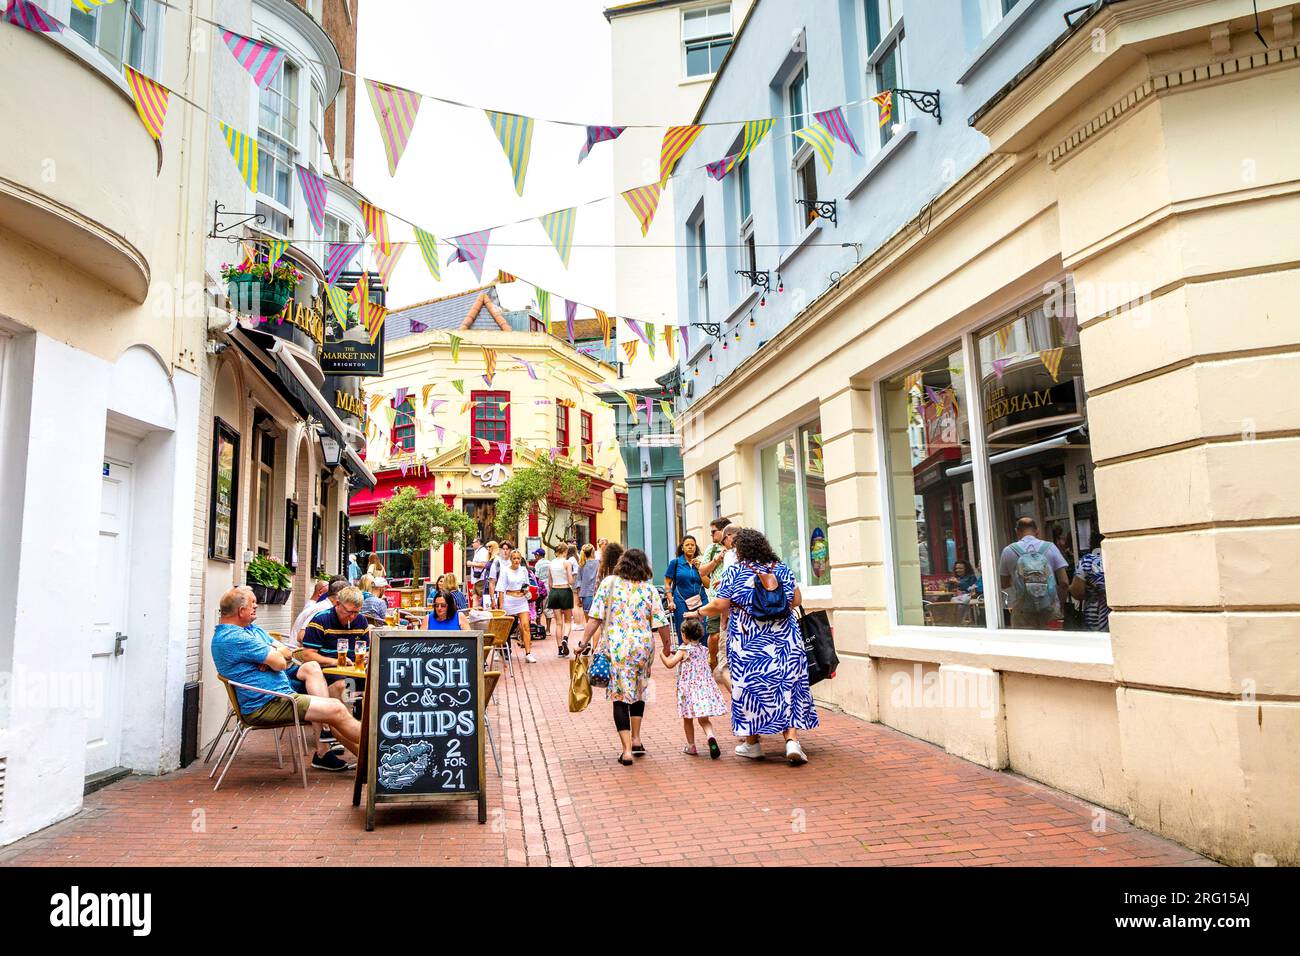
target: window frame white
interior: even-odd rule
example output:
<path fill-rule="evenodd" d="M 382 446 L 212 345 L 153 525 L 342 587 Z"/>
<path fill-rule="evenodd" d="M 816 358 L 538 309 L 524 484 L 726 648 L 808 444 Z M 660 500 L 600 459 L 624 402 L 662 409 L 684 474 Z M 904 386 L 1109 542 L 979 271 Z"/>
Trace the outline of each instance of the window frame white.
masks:
<path fill-rule="evenodd" d="M 266 445 L 270 444 L 272 461 L 274 461 L 276 438 L 270 432 L 254 429 L 255 464 L 253 488 L 254 506 L 252 510 L 252 527 L 250 535 L 254 543 L 254 551 L 271 553 L 275 527 L 275 493 L 274 466 L 265 464 L 264 453 Z M 264 506 L 266 511 L 266 539 L 261 538 L 261 520 Z M 264 500 L 262 487 L 263 475 L 266 481 L 266 491 Z"/>
<path fill-rule="evenodd" d="M 929 348 L 917 350 L 880 373 L 872 383 L 873 411 L 878 468 L 877 480 L 881 506 L 886 606 L 891 635 L 909 638 L 975 639 L 984 642 L 1050 643 L 1055 646 L 1084 646 L 1108 650 L 1111 645 L 1111 632 L 1018 629 L 1001 627 L 1004 606 L 998 564 L 1001 551 L 994 539 L 992 477 L 984 429 L 982 394 L 979 390 L 979 339 L 1002 323 L 1019 317 L 1035 304 L 1044 301 L 1043 291 L 1035 291 L 1017 302 L 1001 308 L 962 328 L 955 336 L 947 336 Z M 970 432 L 972 479 L 974 485 L 979 558 L 985 585 L 986 610 L 984 627 L 951 627 L 902 623 L 895 558 L 897 544 L 893 516 L 898 513 L 892 490 L 885 389 L 887 381 L 931 358 L 954 352 L 952 345 L 959 345 L 963 363 L 963 380 L 970 409 L 967 419 Z M 1072 278 L 1062 274 L 1053 281 L 1072 286 Z"/>
<path fill-rule="evenodd" d="M 792 146 L 792 156 L 790 162 L 790 194 L 793 200 L 806 199 L 802 174 L 806 166 L 814 161 L 815 156 L 811 143 L 792 134 L 797 130 L 809 125 L 811 110 L 809 103 L 809 85 L 810 73 L 806 56 L 791 73 L 783 88 L 783 101 L 789 121 L 789 129 Z M 807 208 L 796 202 L 791 202 L 795 236 L 803 235 L 815 222 L 815 217 L 810 217 Z M 800 87 L 801 102 L 796 110 L 794 99 L 796 84 Z M 811 173 L 816 184 L 816 169 L 813 165 Z"/>
<path fill-rule="evenodd" d="M 1014 9 L 1021 0 L 976 0 L 980 17 L 981 37 L 987 37 Z"/>
<path fill-rule="evenodd" d="M 710 322 L 708 270 L 707 235 L 706 217 L 701 209 L 690 222 L 692 237 L 692 253 L 695 258 L 693 269 L 695 276 L 695 303 L 696 323 Z"/>
<path fill-rule="evenodd" d="M 711 46 L 724 38 L 728 40 L 728 53 L 735 36 L 734 18 L 730 0 L 718 1 L 681 8 L 678 33 L 681 59 L 681 74 L 683 81 L 700 81 L 716 76 L 717 68 L 705 73 L 693 74 L 689 73 L 689 46 L 703 43 L 708 45 L 709 49 L 710 66 L 713 66 Z M 707 21 L 709 12 L 723 7 L 726 7 L 728 28 L 726 33 L 705 33 L 688 38 L 685 33 L 689 15 L 703 10 Z M 727 57 L 725 51 L 721 58 Z"/>
<path fill-rule="evenodd" d="M 746 157 L 737 164 L 735 175 L 737 195 L 737 215 L 739 220 L 738 237 L 741 248 L 742 264 L 751 271 L 757 270 L 757 261 L 752 194 L 752 180 L 749 157 Z"/>
<path fill-rule="evenodd" d="M 804 599 L 826 600 L 832 598 L 832 584 L 814 585 L 808 583 L 811 579 L 811 555 L 807 545 L 810 535 L 807 519 L 805 499 L 807 492 L 803 448 L 800 440 L 802 431 L 810 426 L 816 426 L 817 433 L 821 434 L 822 425 L 818 411 L 775 433 L 767 435 L 761 442 L 756 442 L 751 451 L 751 471 L 756 477 L 756 527 L 771 539 L 766 523 L 766 514 L 764 506 L 765 493 L 762 464 L 762 453 L 784 441 L 790 441 L 794 447 L 796 516 L 798 535 L 799 568 L 792 568 Z"/>
<path fill-rule="evenodd" d="M 879 42 L 872 46 L 865 8 L 865 3 L 885 4 L 893 18 L 894 6 L 900 0 L 863 0 L 859 7 L 862 20 L 861 34 L 867 55 L 863 69 L 867 95 L 864 110 L 867 128 L 877 131 L 874 139 L 877 150 L 884 148 L 896 134 L 896 128 L 906 124 L 909 113 L 909 103 L 896 97 L 892 105 L 892 120 L 886 127 L 879 126 L 877 107 L 869 98 L 883 92 L 884 85 L 878 75 L 881 65 L 892 49 L 896 49 L 895 66 L 896 79 L 893 88 L 906 88 L 905 22 L 901 13 L 886 27 L 882 21 L 882 33 Z"/>
<path fill-rule="evenodd" d="M 303 118 L 304 105 L 301 95 L 304 82 L 313 83 L 308 71 L 290 57 L 286 57 L 267 91 L 259 91 L 256 102 L 259 177 L 257 185 L 256 205 L 265 207 L 272 214 L 261 228 L 266 232 L 285 238 L 292 238 L 295 223 L 294 165 L 304 156 L 301 141 L 304 129 Z M 272 194 L 262 191 L 262 177 L 266 176 L 271 187 L 275 189 L 278 163 L 287 166 L 287 180 L 286 197 L 284 201 Z M 272 89 L 278 98 L 279 108 L 275 114 L 277 129 L 271 130 L 263 124 L 263 97 Z M 284 79 L 291 68 L 296 74 L 296 89 L 293 100 L 286 97 L 283 89 Z M 292 104 L 293 140 L 286 139 L 283 134 L 287 114 L 284 105 L 287 101 Z M 274 214 L 282 215 L 286 221 L 286 228 L 282 230 L 275 225 Z M 289 155 L 284 159 L 278 155 L 277 148 L 287 149 Z"/>
<path fill-rule="evenodd" d="M 63 21 L 67 27 L 65 34 L 75 44 L 84 45 L 85 49 L 112 67 L 111 71 L 120 77 L 122 65 L 128 65 L 151 78 L 160 74 L 162 27 L 165 9 L 146 0 L 123 0 L 123 5 L 113 10 L 108 16 L 104 16 L 107 6 L 88 14 L 80 10 L 68 0 L 60 4 L 46 4 L 46 10 Z M 112 18 L 123 12 L 121 45 L 127 56 L 120 59 L 101 43 L 103 25 Z M 140 31 L 143 49 L 139 63 L 132 63 L 129 58 L 131 39 L 129 28 L 133 17 L 142 16 Z M 93 24 L 94 37 L 88 37 L 81 32 L 74 20 L 79 20 Z"/>

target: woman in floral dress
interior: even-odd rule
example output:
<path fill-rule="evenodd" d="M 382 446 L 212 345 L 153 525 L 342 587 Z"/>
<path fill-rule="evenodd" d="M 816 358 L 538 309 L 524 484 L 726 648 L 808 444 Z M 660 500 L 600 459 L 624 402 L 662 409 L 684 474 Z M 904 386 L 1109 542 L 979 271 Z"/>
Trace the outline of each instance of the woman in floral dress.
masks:
<path fill-rule="evenodd" d="M 781 562 L 762 533 L 752 529 L 742 529 L 735 534 L 736 563 L 724 572 L 714 599 L 696 611 L 687 613 L 686 618 L 716 616 L 729 609 L 727 655 L 732 687 L 732 721 L 734 733 L 747 739 L 735 748 L 736 755 L 757 760 L 762 757 L 759 735 L 781 733 L 785 739 L 785 757 L 793 764 L 804 764 L 808 759 L 797 739 L 797 730 L 817 728 L 818 720 L 808 683 L 807 662 L 800 629 L 794 610 L 802 601 L 792 571 Z M 759 573 L 773 575 L 784 593 L 791 612 L 779 620 L 755 620 L 750 613 L 750 599 Z"/>
<path fill-rule="evenodd" d="M 665 653 L 669 648 L 670 622 L 652 579 L 652 572 L 645 553 L 639 549 L 630 549 L 622 554 L 610 575 L 600 583 L 593 599 L 579 654 L 588 647 L 598 630 L 604 630 L 600 649 L 609 659 L 611 667 L 609 692 L 613 699 L 614 721 L 622 747 L 619 762 L 626 766 L 646 752 L 640 740 L 640 730 L 645 708 L 645 694 L 654 654 L 654 633 L 658 631 Z"/>

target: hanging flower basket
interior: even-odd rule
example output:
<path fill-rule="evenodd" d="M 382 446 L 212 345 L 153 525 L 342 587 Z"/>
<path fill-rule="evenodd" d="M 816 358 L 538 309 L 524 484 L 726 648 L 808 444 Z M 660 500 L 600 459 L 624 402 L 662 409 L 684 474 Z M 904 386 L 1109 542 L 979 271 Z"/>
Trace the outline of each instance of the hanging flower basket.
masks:
<path fill-rule="evenodd" d="M 272 557 L 258 555 L 248 564 L 246 572 L 247 582 L 260 604 L 273 605 L 286 604 L 291 593 L 292 572 L 283 563 Z"/>
<path fill-rule="evenodd" d="M 268 257 L 260 254 L 254 262 L 246 261 L 237 265 L 223 264 L 221 273 L 227 284 L 227 293 L 236 312 L 270 318 L 280 315 L 293 296 L 295 289 L 304 276 L 281 256 L 273 270 L 268 268 Z"/>

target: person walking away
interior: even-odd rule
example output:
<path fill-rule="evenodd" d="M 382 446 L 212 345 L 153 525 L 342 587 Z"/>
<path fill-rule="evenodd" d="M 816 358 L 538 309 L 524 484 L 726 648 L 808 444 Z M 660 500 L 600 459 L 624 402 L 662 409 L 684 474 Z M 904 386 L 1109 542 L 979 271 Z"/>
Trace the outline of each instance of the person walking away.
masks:
<path fill-rule="evenodd" d="M 721 754 L 709 718 L 726 715 L 727 704 L 709 666 L 705 631 L 699 620 L 683 621 L 680 633 L 683 642 L 671 657 L 661 651 L 661 660 L 668 669 L 679 667 L 677 681 L 677 700 L 686 740 L 683 753 L 694 756 L 698 753 L 695 742 L 694 721 L 698 721 L 701 729 L 706 736 L 710 758 L 717 759 Z"/>
<path fill-rule="evenodd" d="M 567 656 L 569 652 L 568 641 L 571 627 L 574 602 L 574 576 L 572 566 L 567 559 L 567 545 L 562 543 L 557 546 L 555 556 L 548 565 L 549 585 L 548 607 L 554 612 L 552 621 L 558 646 L 557 651 L 558 656 Z"/>
<path fill-rule="evenodd" d="M 482 581 L 490 556 L 480 537 L 476 536 L 471 543 L 470 559 L 468 563 L 468 583 L 470 594 L 471 607 L 476 608 L 481 607 Z"/>
<path fill-rule="evenodd" d="M 497 580 L 497 590 L 502 599 L 502 608 L 507 616 L 514 618 L 525 649 L 524 660 L 528 663 L 537 663 L 531 651 L 531 629 L 529 617 L 529 571 L 523 563 L 522 554 L 515 548 L 509 555 L 509 565 L 502 568 Z"/>
<path fill-rule="evenodd" d="M 760 735 L 780 733 L 785 738 L 785 756 L 791 764 L 805 764 L 808 758 L 797 738 L 799 730 L 816 729 L 818 721 L 808 682 L 808 667 L 800 628 L 793 610 L 801 604 L 801 594 L 792 571 L 778 558 L 764 534 L 753 529 L 739 529 L 733 538 L 738 561 L 724 573 L 714 601 L 684 616 L 689 620 L 730 612 L 727 636 L 727 661 L 732 683 L 732 732 L 747 739 L 735 748 L 736 755 L 756 760 L 762 757 Z"/>
<path fill-rule="evenodd" d="M 1015 522 L 1017 540 L 1003 549 L 999 561 L 999 575 L 1007 606 L 1011 613 L 1011 627 L 1023 629 L 1046 629 L 1051 621 L 1062 619 L 1064 598 L 1069 584 L 1066 572 L 1067 563 L 1056 545 L 1037 538 L 1038 526 L 1034 518 L 1026 516 Z"/>
<path fill-rule="evenodd" d="M 680 636 L 683 615 L 703 603 L 703 581 L 699 558 L 698 545 L 693 535 L 687 535 L 679 543 L 676 554 L 665 571 L 664 583 L 668 610 L 673 616 L 674 632 Z"/>
<path fill-rule="evenodd" d="M 1089 631 L 1107 631 L 1110 611 L 1106 595 L 1103 556 L 1101 546 L 1104 536 L 1101 532 L 1093 531 L 1089 551 L 1081 557 L 1068 590 L 1074 599 L 1082 602 L 1084 626 Z"/>
<path fill-rule="evenodd" d="M 646 555 L 639 549 L 629 549 L 619 557 L 612 574 L 602 581 L 595 592 L 579 653 L 587 651 L 598 631 L 603 631 L 601 649 L 610 661 L 609 695 L 613 698 L 614 723 L 622 748 L 618 761 L 625 766 L 633 765 L 635 756 L 646 754 L 640 735 L 645 707 L 645 697 L 654 656 L 654 638 L 657 632 L 666 655 L 670 645 L 670 620 L 661 602 Z"/>
<path fill-rule="evenodd" d="M 575 622 L 581 625 L 585 625 L 585 615 L 589 611 L 595 588 L 598 583 L 596 576 L 599 569 L 599 565 L 594 546 L 589 543 L 582 547 L 579 558 L 579 567 L 577 578 L 578 594 L 583 616 L 581 621 Z"/>

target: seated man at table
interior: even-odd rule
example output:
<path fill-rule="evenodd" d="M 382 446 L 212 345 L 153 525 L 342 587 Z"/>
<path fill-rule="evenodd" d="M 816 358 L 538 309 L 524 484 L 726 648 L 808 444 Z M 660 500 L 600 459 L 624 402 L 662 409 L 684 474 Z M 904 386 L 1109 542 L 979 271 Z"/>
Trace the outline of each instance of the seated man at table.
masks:
<path fill-rule="evenodd" d="M 359 751 L 360 724 L 327 686 L 319 664 L 315 662 L 296 663 L 292 658 L 294 649 L 274 642 L 264 630 L 256 625 L 257 600 L 251 588 L 244 586 L 230 589 L 222 595 L 219 605 L 219 619 L 211 645 L 213 660 L 220 675 L 233 682 L 261 689 L 294 695 L 291 700 L 236 687 L 236 698 L 245 720 L 254 725 L 276 725 L 292 718 L 296 709 L 300 720 L 309 721 L 315 730 L 327 723 L 344 746 L 355 755 Z M 314 769 L 343 772 L 351 767 L 317 739 L 316 752 L 311 762 Z"/>
<path fill-rule="evenodd" d="M 355 661 L 355 642 L 358 637 L 365 637 L 370 627 L 362 613 L 364 598 L 363 592 L 355 586 L 348 586 L 337 592 L 333 607 L 321 612 L 308 623 L 304 631 L 302 660 L 315 662 L 324 667 L 332 667 L 338 664 L 338 641 L 346 641 L 346 654 L 351 661 Z M 342 678 L 326 675 L 331 683 Z"/>
<path fill-rule="evenodd" d="M 317 582 L 318 586 L 325 585 L 314 593 L 313 598 L 304 608 L 295 620 L 291 633 L 293 642 L 300 646 L 307 623 L 320 613 L 332 607 L 340 590 L 350 585 L 347 578 L 340 575 L 335 575 L 326 582 Z"/>

